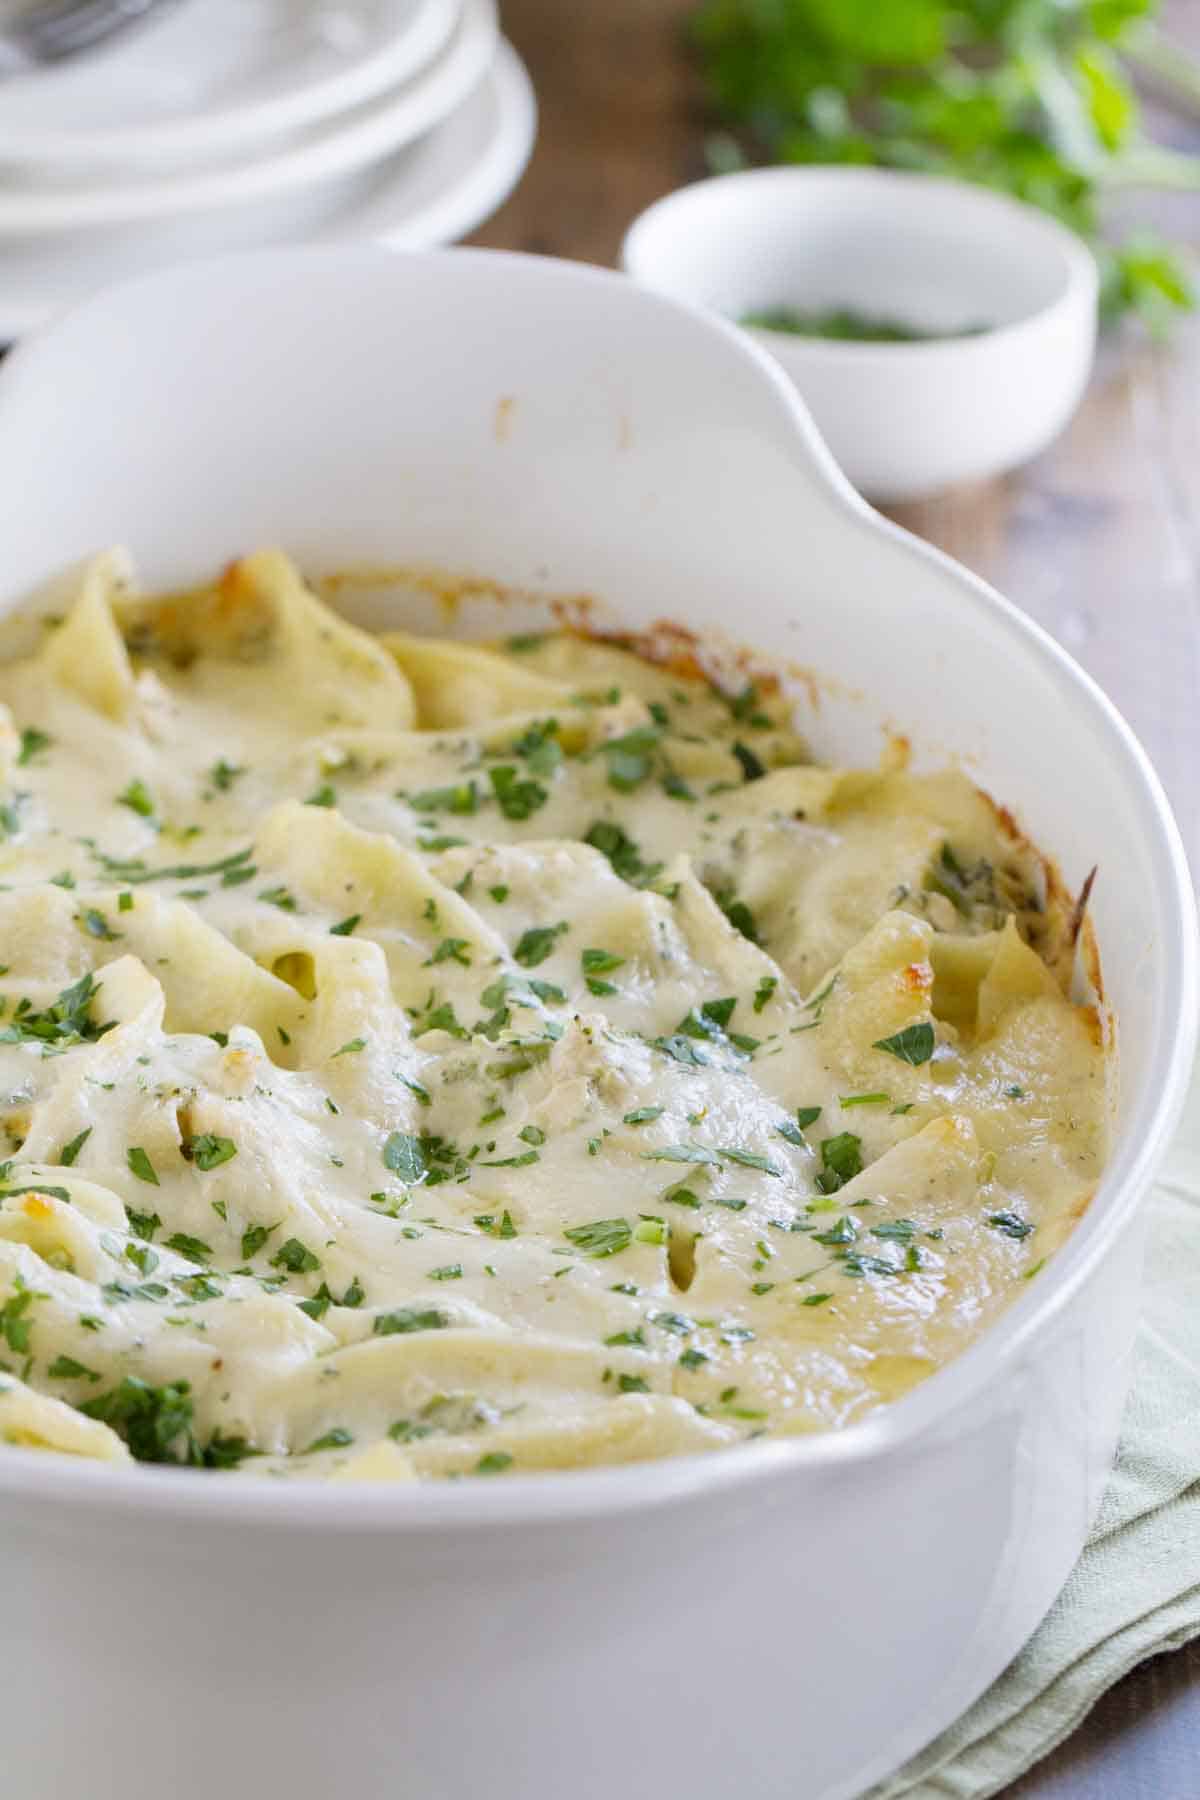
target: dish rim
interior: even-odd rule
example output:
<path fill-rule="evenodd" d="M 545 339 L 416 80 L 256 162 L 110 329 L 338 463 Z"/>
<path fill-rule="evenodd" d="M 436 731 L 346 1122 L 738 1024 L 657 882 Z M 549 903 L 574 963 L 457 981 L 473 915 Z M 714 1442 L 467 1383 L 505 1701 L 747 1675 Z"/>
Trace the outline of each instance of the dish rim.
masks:
<path fill-rule="evenodd" d="M 1140 794 L 1151 829 L 1154 865 L 1147 875 L 1161 885 L 1164 930 L 1159 959 L 1173 974 L 1148 1060 L 1146 1117 L 1127 1131 L 1104 1170 L 1087 1211 L 1045 1271 L 979 1338 L 909 1393 L 857 1423 L 801 1437 L 767 1439 L 706 1453 L 579 1470 L 531 1472 L 483 1482 L 342 1483 L 303 1475 L 277 1481 L 216 1482 L 211 1471 L 136 1465 L 127 1468 L 42 1450 L 0 1445 L 0 1497 L 59 1503 L 72 1514 L 80 1501 L 94 1518 L 205 1518 L 216 1526 L 325 1533 L 347 1531 L 427 1536 L 482 1527 L 564 1524 L 672 1506 L 783 1478 L 857 1465 L 909 1452 L 1013 1364 L 1034 1340 L 1048 1331 L 1128 1227 L 1147 1190 L 1183 1108 L 1192 1070 L 1200 1005 L 1200 958 L 1195 897 L 1183 841 L 1157 774 L 1133 730 L 1099 686 L 1047 632 L 975 573 L 872 509 L 840 471 L 788 376 L 771 355 L 731 321 L 663 294 L 638 288 L 639 298 L 686 317 L 723 344 L 723 353 L 747 358 L 770 388 L 789 428 L 799 469 L 808 469 L 819 503 L 836 509 L 852 530 L 884 538 L 901 558 L 939 572 L 958 586 L 963 615 L 985 616 L 1082 701 L 1090 723 Z M 186 274 L 222 275 L 232 267 L 319 257 L 378 264 L 379 259 L 523 264 L 539 270 L 542 279 L 620 289 L 635 285 L 614 271 L 516 252 L 468 249 L 401 252 L 368 245 L 350 250 L 286 249 L 223 257 L 191 265 Z M 167 270 L 104 289 L 19 345 L 0 370 L 0 401 L 63 321 L 74 321 L 95 305 L 178 275 Z"/>

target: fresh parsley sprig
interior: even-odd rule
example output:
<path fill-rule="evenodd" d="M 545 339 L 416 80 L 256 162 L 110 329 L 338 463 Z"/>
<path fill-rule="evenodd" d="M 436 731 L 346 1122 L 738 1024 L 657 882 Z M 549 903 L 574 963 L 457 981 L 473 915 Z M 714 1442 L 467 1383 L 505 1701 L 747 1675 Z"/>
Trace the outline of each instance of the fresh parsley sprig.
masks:
<path fill-rule="evenodd" d="M 875 164 L 965 178 L 1007 192 L 1055 215 L 1091 243 L 1102 265 L 1104 314 L 1138 313 L 1156 328 L 1195 302 L 1188 268 L 1174 248 L 1140 235 L 1115 246 L 1103 237 L 1104 204 L 1112 191 L 1136 185 L 1200 189 L 1200 159 L 1153 144 L 1144 133 L 1129 70 L 1142 68 L 1189 108 L 1200 98 L 1200 70 L 1151 23 L 1157 0 L 891 0 L 835 5 L 830 0 L 704 0 L 692 19 L 692 33 L 715 112 L 735 132 L 712 140 L 709 158 L 721 169 L 759 159 L 798 163 Z"/>

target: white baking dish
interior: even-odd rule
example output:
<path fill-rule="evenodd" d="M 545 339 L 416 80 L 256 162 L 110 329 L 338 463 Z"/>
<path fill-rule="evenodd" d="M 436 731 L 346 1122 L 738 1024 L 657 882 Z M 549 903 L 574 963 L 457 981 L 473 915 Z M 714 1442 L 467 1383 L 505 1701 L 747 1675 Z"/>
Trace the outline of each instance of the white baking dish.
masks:
<path fill-rule="evenodd" d="M 869 513 L 840 478 L 784 376 L 735 331 L 598 271 L 489 253 L 278 252 L 173 272 L 106 293 L 18 351 L 0 374 L 0 593 L 8 604 L 77 556 L 117 538 L 129 543 L 149 584 L 190 580 L 258 542 L 283 542 L 311 569 L 396 560 L 494 577 L 541 594 L 592 592 L 634 624 L 662 614 L 732 634 L 820 672 L 801 721 L 822 756 L 873 758 L 883 725 L 905 730 L 925 762 L 957 754 L 1059 860 L 1073 886 L 1099 861 L 1093 915 L 1120 1030 L 1122 1089 L 1113 1160 L 1074 1237 L 982 1342 L 898 1405 L 842 1434 L 615 1470 L 403 1489 L 290 1484 L 150 1469 L 122 1473 L 14 1450 L 0 1453 L 0 1767 L 26 1800 L 212 1800 L 213 1793 L 366 1800 L 610 1800 L 613 1795 L 814 1800 L 853 1795 L 946 1724 L 997 1674 L 1050 1604 L 1079 1549 L 1112 1453 L 1139 1291 L 1139 1204 L 1177 1114 L 1191 1059 L 1197 992 L 1193 905 L 1183 853 L 1159 785 L 1126 725 L 1056 645 L 970 575 Z M 462 603 L 463 630 L 495 618 L 483 601 Z"/>

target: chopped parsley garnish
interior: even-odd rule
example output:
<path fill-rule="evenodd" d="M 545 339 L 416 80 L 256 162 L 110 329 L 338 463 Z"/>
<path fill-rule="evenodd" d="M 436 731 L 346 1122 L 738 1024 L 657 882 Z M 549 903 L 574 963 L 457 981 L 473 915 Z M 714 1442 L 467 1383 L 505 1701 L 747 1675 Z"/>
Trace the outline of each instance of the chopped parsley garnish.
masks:
<path fill-rule="evenodd" d="M 147 1153 L 143 1147 L 129 1147 L 126 1154 L 127 1165 L 131 1173 L 139 1179 L 149 1184 L 159 1186 L 159 1180 Z"/>
<path fill-rule="evenodd" d="M 246 772 L 245 767 L 232 765 L 221 757 L 208 772 L 209 778 L 217 790 L 226 792 L 231 789 L 236 779 Z"/>
<path fill-rule="evenodd" d="M 595 1220 L 590 1223 L 565 1229 L 564 1236 L 579 1249 L 588 1255 L 596 1258 L 609 1256 L 625 1249 L 632 1240 L 633 1230 L 629 1222 L 622 1218 Z"/>
<path fill-rule="evenodd" d="M 514 1459 L 510 1453 L 501 1451 L 487 1452 L 479 1458 L 474 1471 L 477 1475 L 486 1476 L 502 1473 L 511 1467 Z"/>
<path fill-rule="evenodd" d="M 987 1216 L 987 1224 L 1004 1235 L 1020 1242 L 1034 1232 L 1035 1226 L 1008 1209 Z"/>
<path fill-rule="evenodd" d="M 202 1171 L 208 1171 L 232 1159 L 237 1153 L 236 1144 L 229 1138 L 206 1133 L 184 1141 L 182 1154 Z"/>
<path fill-rule="evenodd" d="M 644 1160 L 719 1166 L 719 1157 L 715 1152 L 702 1146 L 686 1144 L 674 1144 L 639 1153 Z"/>
<path fill-rule="evenodd" d="M 329 783 L 323 783 L 316 788 L 313 793 L 306 797 L 304 804 L 324 808 L 334 808 L 337 803 L 337 797 L 335 789 Z"/>
<path fill-rule="evenodd" d="M 813 1241 L 828 1246 L 844 1246 L 854 1242 L 858 1234 L 858 1225 L 849 1215 L 842 1215 L 833 1225 L 822 1232 L 813 1232 Z"/>
<path fill-rule="evenodd" d="M 192 1433 L 193 1409 L 189 1382 L 181 1380 L 156 1387 L 135 1376 L 126 1376 L 117 1388 L 80 1405 L 79 1411 L 108 1425 L 123 1438 L 137 1461 L 201 1465 L 204 1459 Z"/>
<path fill-rule="evenodd" d="M 647 863 L 643 858 L 636 844 L 621 827 L 609 821 L 597 821 L 590 826 L 583 840 L 606 857 L 616 874 L 634 886 L 645 887 L 660 874 L 664 866 L 661 862 Z"/>
<path fill-rule="evenodd" d="M 912 1066 L 919 1066 L 929 1061 L 936 1045 L 933 1024 L 927 1021 L 908 1026 L 896 1034 L 874 1042 L 873 1047 L 887 1053 Z"/>
<path fill-rule="evenodd" d="M 347 1054 L 358 1054 L 366 1048 L 366 1040 L 360 1037 L 348 1041 L 332 1053 L 331 1060 Z"/>
<path fill-rule="evenodd" d="M 0 1335 L 14 1353 L 20 1355 L 28 1353 L 30 1346 L 30 1334 L 32 1322 L 27 1315 L 34 1301 L 47 1297 L 30 1289 L 19 1274 L 15 1276 L 15 1290 L 0 1308 Z"/>
<path fill-rule="evenodd" d="M 682 1352 L 678 1359 L 679 1366 L 689 1370 L 694 1370 L 706 1364 L 710 1359 L 706 1353 L 693 1347 L 689 1347 Z"/>
<path fill-rule="evenodd" d="M 478 793 L 473 779 L 468 781 L 434 789 L 424 790 L 408 796 L 409 803 L 415 810 L 423 812 L 445 811 L 460 815 L 474 814 L 478 808 Z"/>
<path fill-rule="evenodd" d="M 622 793 L 632 792 L 648 777 L 653 765 L 653 754 L 661 739 L 661 729 L 655 725 L 643 725 L 635 728 L 621 736 L 602 743 L 600 747 L 607 765 L 608 784 Z"/>
<path fill-rule="evenodd" d="M 617 1385 L 619 1392 L 623 1394 L 640 1393 L 647 1393 L 651 1391 L 646 1380 L 642 1376 L 622 1373 L 618 1375 Z"/>
<path fill-rule="evenodd" d="M 544 805 L 548 797 L 548 790 L 536 780 L 521 777 L 514 765 L 499 765 L 489 770 L 489 777 L 498 806 L 506 818 L 515 821 L 524 821 Z"/>
<path fill-rule="evenodd" d="M 426 1014 L 419 1028 L 412 1033 L 415 1038 L 434 1030 L 443 1030 L 456 1039 L 465 1039 L 471 1034 L 458 1022 L 452 1003 L 443 1003 Z"/>
<path fill-rule="evenodd" d="M 212 874 L 222 874 L 250 860 L 254 851 L 248 847 L 209 864 L 179 864 L 150 869 L 141 858 L 126 860 L 109 857 L 97 851 L 92 852 L 105 871 L 116 879 L 129 884 L 140 884 L 165 879 L 189 880 Z"/>
<path fill-rule="evenodd" d="M 397 1131 L 390 1134 L 383 1147 L 382 1158 L 385 1167 L 407 1184 L 414 1185 L 424 1181 L 428 1174 L 428 1166 L 420 1138 L 410 1134 Z"/>
<path fill-rule="evenodd" d="M 888 1104 L 891 1099 L 890 1094 L 880 1091 L 838 1097 L 841 1109 L 849 1109 L 869 1105 Z"/>
<path fill-rule="evenodd" d="M 505 1208 L 498 1221 L 493 1214 L 475 1215 L 473 1222 L 478 1228 L 489 1235 L 503 1239 L 513 1239 L 519 1234 L 509 1211 Z"/>
<path fill-rule="evenodd" d="M 427 961 L 426 967 L 449 961 L 455 962 L 465 967 L 471 966 L 470 940 L 454 937 L 448 937 L 441 940 Z"/>
<path fill-rule="evenodd" d="M 278 1226 L 257 1224 L 248 1227 L 242 1234 L 241 1243 L 241 1253 L 243 1260 L 248 1262 L 263 1248 Z"/>
<path fill-rule="evenodd" d="M 761 1013 L 774 994 L 778 986 L 778 978 L 772 975 L 763 975 L 757 985 L 753 1000 L 753 1009 L 756 1014 Z"/>
<path fill-rule="evenodd" d="M 563 750 L 557 740 L 558 722 L 554 718 L 531 725 L 511 746 L 512 752 L 526 760 L 534 774 L 546 777 L 551 776 L 563 760 Z"/>
<path fill-rule="evenodd" d="M 762 778 L 767 772 L 766 767 L 754 751 L 740 741 L 735 741 L 732 750 L 742 769 L 745 781 L 749 782 Z"/>
<path fill-rule="evenodd" d="M 125 1205 L 125 1211 L 130 1230 L 138 1237 L 146 1242 L 152 1242 L 157 1232 L 162 1227 L 162 1218 L 155 1212 L 145 1213 Z"/>
<path fill-rule="evenodd" d="M 152 817 L 155 810 L 154 802 L 144 782 L 139 778 L 133 778 L 124 791 L 116 797 L 117 802 L 144 818 Z"/>
<path fill-rule="evenodd" d="M 654 1121 L 661 1117 L 666 1109 L 662 1106 L 652 1105 L 634 1109 L 623 1115 L 623 1123 L 632 1126 L 639 1125 Z"/>
<path fill-rule="evenodd" d="M 295 898 L 285 886 L 278 886 L 262 891 L 258 897 L 262 902 L 271 904 L 287 912 L 294 913 L 298 910 Z"/>
<path fill-rule="evenodd" d="M 749 1152 L 736 1147 L 718 1147 L 718 1154 L 724 1160 L 741 1166 L 758 1170 L 778 1178 L 783 1172 L 765 1156 L 758 1153 Z"/>
<path fill-rule="evenodd" d="M 518 941 L 513 951 L 514 959 L 524 967 L 535 967 L 545 961 L 552 952 L 556 939 L 570 928 L 565 920 L 548 927 L 533 927 L 526 930 Z"/>
<path fill-rule="evenodd" d="M 818 1189 L 830 1195 L 860 1173 L 863 1166 L 861 1154 L 862 1138 L 848 1132 L 843 1132 L 821 1142 L 822 1172 L 816 1177 Z"/>
<path fill-rule="evenodd" d="M 86 908 L 76 916 L 79 924 L 92 937 L 102 941 L 115 941 L 123 935 L 113 930 L 101 912 L 94 908 Z"/>
<path fill-rule="evenodd" d="M 375 1316 L 373 1323 L 373 1334 L 381 1336 L 407 1334 L 448 1327 L 450 1323 L 448 1316 L 438 1308 L 401 1307 Z"/>
<path fill-rule="evenodd" d="M 731 889 L 713 892 L 713 899 L 732 927 L 751 942 L 756 944 L 760 942 L 758 930 L 754 917 L 749 907 L 735 896 Z"/>
<path fill-rule="evenodd" d="M 461 1263 L 451 1263 L 428 1271 L 428 1279 L 438 1281 L 454 1280 L 463 1278 L 463 1267 Z"/>
<path fill-rule="evenodd" d="M 694 1328 L 693 1321 L 684 1315 L 670 1311 L 663 1311 L 650 1315 L 650 1323 L 675 1335 L 688 1335 Z"/>
<path fill-rule="evenodd" d="M 74 1380 L 85 1380 L 95 1383 L 102 1379 L 100 1374 L 84 1366 L 66 1354 L 59 1354 L 49 1366 L 47 1374 L 50 1379 Z"/>
<path fill-rule="evenodd" d="M 363 915 L 357 913 L 347 917 L 329 928 L 330 935 L 345 937 L 352 936 Z"/>
<path fill-rule="evenodd" d="M 606 974 L 624 965 L 627 959 L 605 949 L 585 948 L 581 953 L 581 964 L 584 975 L 588 978 L 587 986 L 594 992 L 604 992 L 611 993 L 616 991 L 612 984 L 605 982 L 594 982 L 592 978 Z"/>
<path fill-rule="evenodd" d="M 167 1247 L 182 1255 L 191 1261 L 203 1264 L 211 1261 L 213 1252 L 210 1246 L 199 1238 L 187 1233 L 177 1232 L 165 1240 Z"/>
<path fill-rule="evenodd" d="M 20 746 L 16 761 L 16 766 L 27 766 L 33 761 L 34 757 L 48 749 L 53 740 L 49 735 L 34 727 L 25 727 L 20 734 Z"/>
<path fill-rule="evenodd" d="M 335 1427 L 311 1443 L 299 1454 L 308 1455 L 333 1449 L 350 1447 L 354 1441 L 353 1435 L 344 1427 Z"/>
<path fill-rule="evenodd" d="M 819 1118 L 822 1110 L 820 1105 L 796 1108 L 796 1122 L 801 1130 L 805 1130 Z"/>
<path fill-rule="evenodd" d="M 654 1047 L 685 1067 L 706 1067 L 711 1065 L 711 1058 L 698 1048 L 687 1035 L 680 1034 L 654 1039 Z"/>
<path fill-rule="evenodd" d="M 411 1092 L 422 1106 L 428 1106 L 432 1104 L 431 1096 L 426 1088 L 418 1082 L 406 1076 L 399 1071 L 395 1071 L 396 1078 Z"/>
<path fill-rule="evenodd" d="M 94 1041 L 112 1027 L 108 1024 L 95 1025 L 88 1016 L 91 1005 L 100 989 L 89 971 L 76 982 L 62 991 L 49 1008 L 42 1012 L 35 1012 L 26 1001 L 18 1002 L 11 1021 L 0 1030 L 0 1043 L 38 1042 L 49 1052 L 50 1048 L 62 1049 L 84 1041 Z"/>
<path fill-rule="evenodd" d="M 80 1152 L 91 1134 L 93 1127 L 89 1126 L 83 1130 L 59 1151 L 58 1161 L 61 1166 L 74 1166 Z"/>
<path fill-rule="evenodd" d="M 271 1260 L 271 1266 L 282 1268 L 290 1273 L 298 1274 L 311 1272 L 321 1267 L 320 1259 L 298 1239 L 293 1237 L 286 1240 Z"/>

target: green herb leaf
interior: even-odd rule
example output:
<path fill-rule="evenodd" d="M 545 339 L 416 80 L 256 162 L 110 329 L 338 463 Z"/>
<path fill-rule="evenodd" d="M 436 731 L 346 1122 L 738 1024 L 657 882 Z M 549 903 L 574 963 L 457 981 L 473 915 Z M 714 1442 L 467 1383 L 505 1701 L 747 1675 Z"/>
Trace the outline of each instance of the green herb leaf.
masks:
<path fill-rule="evenodd" d="M 167 1247 L 195 1262 L 203 1264 L 211 1261 L 213 1251 L 207 1243 L 192 1235 L 178 1231 L 165 1240 Z"/>
<path fill-rule="evenodd" d="M 278 1227 L 278 1224 L 269 1226 L 258 1224 L 249 1227 L 243 1232 L 241 1240 L 241 1255 L 243 1260 L 248 1262 L 261 1250 Z"/>
<path fill-rule="evenodd" d="M 271 1266 L 281 1268 L 290 1273 L 297 1274 L 312 1272 L 321 1267 L 320 1259 L 306 1246 L 299 1240 L 293 1237 L 286 1240 L 271 1260 Z"/>
<path fill-rule="evenodd" d="M 397 1131 L 390 1134 L 383 1147 L 382 1160 L 385 1167 L 407 1184 L 415 1185 L 425 1180 L 428 1174 L 428 1166 L 420 1138 L 409 1134 Z"/>
<path fill-rule="evenodd" d="M 935 1047 L 935 1035 L 932 1023 L 926 1021 L 906 1027 L 896 1034 L 875 1042 L 873 1047 L 887 1053 L 912 1066 L 919 1066 L 929 1061 Z"/>
<path fill-rule="evenodd" d="M 66 1354 L 59 1354 L 49 1366 L 47 1374 L 50 1379 L 85 1380 L 95 1383 L 101 1380 L 101 1376 L 96 1372 L 84 1366 Z"/>
<path fill-rule="evenodd" d="M 123 805 L 142 817 L 149 818 L 153 816 L 155 808 L 153 800 L 141 778 L 133 778 L 123 792 L 117 796 L 117 803 Z"/>
<path fill-rule="evenodd" d="M 564 1236 L 586 1254 L 596 1258 L 609 1256 L 625 1249 L 632 1239 L 633 1231 L 629 1222 L 622 1218 L 595 1220 L 590 1223 L 565 1229 Z"/>
<path fill-rule="evenodd" d="M 544 805 L 548 797 L 548 790 L 535 780 L 521 778 L 515 765 L 500 765 L 489 770 L 489 777 L 496 800 L 505 817 L 514 821 L 524 821 Z"/>
<path fill-rule="evenodd" d="M 524 932 L 514 948 L 513 954 L 516 961 L 524 967 L 535 967 L 545 961 L 552 952 L 556 939 L 570 928 L 565 920 L 548 927 L 533 927 Z"/>
<path fill-rule="evenodd" d="M 236 1144 L 229 1138 L 206 1133 L 185 1141 L 182 1151 L 185 1157 L 193 1162 L 199 1170 L 208 1171 L 232 1159 L 237 1153 Z"/>
<path fill-rule="evenodd" d="M 115 1390 L 82 1403 L 79 1408 L 86 1416 L 105 1422 L 124 1439 L 136 1460 L 154 1463 L 201 1464 L 202 1457 L 192 1433 L 193 1408 L 189 1384 L 185 1379 L 155 1387 L 136 1376 L 126 1376 Z"/>
<path fill-rule="evenodd" d="M 401 1307 L 375 1316 L 373 1323 L 373 1334 L 381 1336 L 407 1334 L 430 1330 L 447 1328 L 450 1323 L 449 1317 L 438 1308 Z"/>
<path fill-rule="evenodd" d="M 863 1167 L 861 1153 L 862 1139 L 848 1131 L 823 1140 L 820 1147 L 823 1169 L 816 1183 L 823 1193 L 833 1193 L 860 1172 Z"/>
<path fill-rule="evenodd" d="M 21 730 L 19 751 L 16 760 L 17 766 L 28 766 L 37 755 L 47 750 L 54 740 L 49 735 L 34 727 L 26 727 Z"/>
<path fill-rule="evenodd" d="M 1021 1241 L 1033 1233 L 1035 1226 L 1011 1210 L 1007 1209 L 987 1216 L 987 1224 L 1001 1233 L 1017 1241 Z"/>
<path fill-rule="evenodd" d="M 87 908 L 77 915 L 78 922 L 89 935 L 101 941 L 115 941 L 123 935 L 114 931 L 101 912 L 93 908 Z"/>
<path fill-rule="evenodd" d="M 61 1166 L 74 1166 L 80 1152 L 91 1134 L 93 1127 L 88 1126 L 67 1144 L 63 1146 L 58 1155 L 58 1161 Z"/>
<path fill-rule="evenodd" d="M 159 1185 L 158 1177 L 144 1148 L 140 1147 L 131 1147 L 127 1149 L 126 1157 L 128 1168 L 138 1179 L 155 1186 Z"/>

